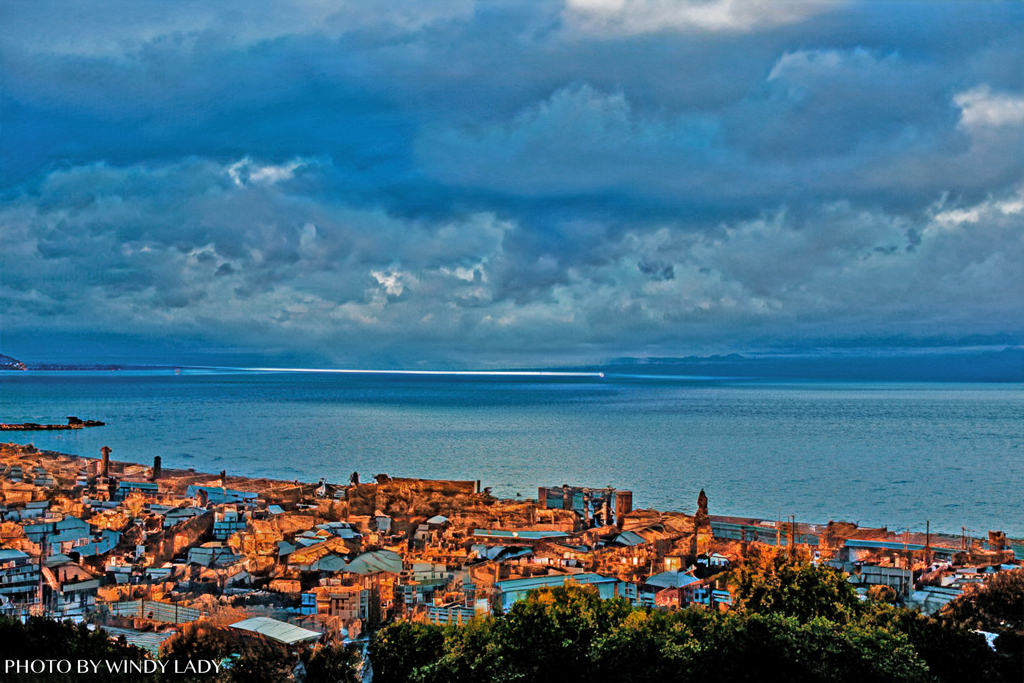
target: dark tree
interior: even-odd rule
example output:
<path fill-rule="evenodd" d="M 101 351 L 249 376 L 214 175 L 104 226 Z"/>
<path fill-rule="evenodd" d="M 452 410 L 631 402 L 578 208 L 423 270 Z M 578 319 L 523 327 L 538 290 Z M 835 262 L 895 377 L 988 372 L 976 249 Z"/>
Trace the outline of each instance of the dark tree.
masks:
<path fill-rule="evenodd" d="M 940 613 L 939 618 L 945 623 L 997 634 L 994 647 L 1003 658 L 1003 676 L 1010 680 L 1024 680 L 1024 568 L 996 573 L 981 586 L 964 594 L 951 602 Z"/>
<path fill-rule="evenodd" d="M 303 661 L 306 671 L 304 683 L 359 683 L 362 658 L 361 650 L 354 644 L 335 643 L 328 645 L 319 645 L 307 651 L 303 656 Z"/>
<path fill-rule="evenodd" d="M 426 624 L 401 621 L 390 625 L 375 633 L 370 640 L 368 651 L 376 683 L 403 683 L 411 679 L 415 670 L 438 660 L 442 656 L 445 637 L 443 627 Z"/>
<path fill-rule="evenodd" d="M 219 675 L 213 676 L 206 674 L 194 675 L 188 674 L 176 676 L 173 680 L 188 681 L 247 683 L 272 683 L 289 680 L 296 661 L 285 646 L 270 640 L 243 638 L 228 629 L 203 622 L 193 622 L 182 626 L 180 631 L 162 644 L 160 652 L 162 661 L 180 661 L 179 670 L 184 670 L 186 662 L 202 660 L 224 660 L 226 665 Z M 176 668 L 172 663 L 168 668 L 168 674 Z"/>
<path fill-rule="evenodd" d="M 992 596 L 976 595 L 970 604 L 951 607 L 950 614 L 968 614 L 964 624 L 930 618 L 887 603 L 888 596 L 878 592 L 880 600 L 861 602 L 841 571 L 814 565 L 804 556 L 769 549 L 756 552 L 731 575 L 736 608 L 726 614 L 697 607 L 674 611 L 633 608 L 623 600 L 602 600 L 595 588 L 571 585 L 532 592 L 501 616 L 476 618 L 464 626 L 439 627 L 405 622 L 386 627 L 373 638 L 369 652 L 379 682 L 408 681 L 419 683 L 461 683 L 551 680 L 601 682 L 729 680 L 958 682 L 969 680 L 1020 680 L 1011 658 L 997 655 L 972 628 L 997 618 L 1004 633 L 999 639 L 1014 637 L 1013 622 Z M 1005 578 L 991 588 L 1012 604 L 1017 585 Z"/>
<path fill-rule="evenodd" d="M 69 660 L 76 665 L 79 659 L 117 662 L 128 661 L 140 662 L 148 658 L 146 651 L 126 643 L 123 638 L 113 641 L 103 629 L 90 630 L 85 624 L 76 625 L 69 621 L 60 621 L 39 617 L 31 617 L 24 623 L 17 619 L 9 617 L 0 617 L 0 660 Z M 31 682 L 39 681 L 68 682 L 82 680 L 73 667 L 70 674 L 21 675 L 4 673 L 3 680 Z M 115 674 L 102 669 L 103 679 L 114 682 L 156 680 L 156 678 L 137 674 Z"/>

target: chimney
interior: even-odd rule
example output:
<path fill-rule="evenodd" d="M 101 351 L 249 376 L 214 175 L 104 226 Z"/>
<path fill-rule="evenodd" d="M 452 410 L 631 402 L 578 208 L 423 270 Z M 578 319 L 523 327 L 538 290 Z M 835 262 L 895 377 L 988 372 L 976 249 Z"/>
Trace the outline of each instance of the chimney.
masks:
<path fill-rule="evenodd" d="M 220 484 L 221 488 L 226 488 L 226 470 L 222 470 L 220 474 Z"/>
<path fill-rule="evenodd" d="M 153 481 L 158 480 L 161 476 L 162 463 L 161 456 L 155 456 L 153 465 L 152 476 Z"/>
<path fill-rule="evenodd" d="M 109 456 L 112 451 L 111 447 L 105 446 L 101 448 L 102 457 L 101 476 L 104 477 L 109 477 Z"/>

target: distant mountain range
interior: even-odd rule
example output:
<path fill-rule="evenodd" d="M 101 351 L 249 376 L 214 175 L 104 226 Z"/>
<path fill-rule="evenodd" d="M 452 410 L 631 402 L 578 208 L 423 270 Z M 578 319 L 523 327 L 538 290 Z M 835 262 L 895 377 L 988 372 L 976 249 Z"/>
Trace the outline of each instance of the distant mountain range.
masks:
<path fill-rule="evenodd" d="M 1024 382 L 1024 348 L 1006 348 L 1001 350 L 975 351 L 964 350 L 878 355 L 795 355 L 745 356 L 737 354 L 722 356 L 674 358 L 619 359 L 597 366 L 575 369 L 604 372 L 609 375 L 688 376 L 731 378 L 786 379 L 863 381 L 936 381 L 959 382 Z"/>
<path fill-rule="evenodd" d="M 95 371 L 99 370 L 112 371 L 126 369 L 122 366 L 109 364 L 72 364 L 50 363 L 43 363 L 39 364 L 29 364 L 26 369 L 38 371 Z M 142 366 L 142 369 L 156 369 L 149 366 Z"/>

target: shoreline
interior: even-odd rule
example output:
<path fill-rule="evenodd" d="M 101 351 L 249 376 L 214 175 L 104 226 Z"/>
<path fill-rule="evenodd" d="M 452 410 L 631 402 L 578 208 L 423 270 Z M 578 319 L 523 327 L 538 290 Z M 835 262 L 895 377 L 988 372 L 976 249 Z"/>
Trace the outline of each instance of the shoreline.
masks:
<path fill-rule="evenodd" d="M 948 531 L 911 529 L 890 530 L 886 527 L 861 527 L 856 523 L 831 519 L 826 523 L 791 520 L 789 515 L 776 520 L 760 517 L 720 514 L 709 517 L 721 529 L 742 534 L 744 526 L 751 534 L 756 527 L 759 540 L 766 530 L 779 541 L 777 530 L 796 524 L 795 538 L 818 538 L 830 525 L 837 524 L 858 530 L 854 535 L 863 539 L 923 546 L 928 543 L 937 547 L 969 549 L 980 538 L 965 534 L 957 535 Z M 174 489 L 181 493 L 191 484 L 214 481 L 223 481 L 221 486 L 225 488 L 267 493 L 276 499 L 285 491 L 292 491 L 301 498 L 315 491 L 321 484 L 316 483 L 240 474 L 202 472 L 193 468 L 162 468 L 161 480 L 177 482 Z M 36 449 L 37 455 L 65 460 L 100 463 L 100 458 L 70 454 L 51 450 Z M 489 487 L 476 480 L 479 494 L 484 492 L 499 504 L 518 505 L 540 502 L 535 498 L 502 498 L 491 496 Z M 111 466 L 133 473 L 136 477 L 146 471 L 152 472 L 152 468 L 140 463 L 110 459 Z M 679 516 L 690 518 L 695 516 L 683 511 L 646 508 L 637 512 Z M 445 482 L 450 480 L 392 476 L 383 474 L 388 481 L 416 482 Z M 1005 537 L 1007 545 L 1016 549 L 1017 558 L 1024 558 L 1024 538 Z M 34 446 L 9 442 L 0 444 L 0 451 L 5 452 L 12 448 L 20 450 Z M 326 483 L 327 487 L 336 491 L 348 485 Z M 377 485 L 372 481 L 362 481 L 360 486 Z M 999 532 L 999 524 L 989 526 L 993 531 Z"/>
<path fill-rule="evenodd" d="M 995 574 L 1020 569 L 1024 542 L 990 531 L 986 540 L 938 533 L 900 533 L 833 520 L 825 524 L 714 515 L 714 495 L 698 494 L 696 514 L 633 508 L 633 491 L 564 485 L 538 488 L 536 499 L 498 499 L 482 481 L 398 478 L 379 473 L 370 482 L 353 472 L 348 483 L 308 482 L 163 468 L 159 455 L 148 465 L 111 460 L 107 446 L 101 460 L 0 442 L 0 582 L 5 583 L 4 614 L 80 619 L 163 633 L 181 623 L 209 619 L 216 625 L 237 627 L 258 616 L 334 639 L 354 639 L 401 618 L 440 624 L 464 623 L 480 614 L 501 614 L 536 588 L 591 584 L 602 598 L 625 598 L 632 607 L 732 609 L 735 588 L 719 574 L 768 552 L 838 569 L 864 600 L 880 585 L 895 590 L 894 599 L 929 616 Z"/>

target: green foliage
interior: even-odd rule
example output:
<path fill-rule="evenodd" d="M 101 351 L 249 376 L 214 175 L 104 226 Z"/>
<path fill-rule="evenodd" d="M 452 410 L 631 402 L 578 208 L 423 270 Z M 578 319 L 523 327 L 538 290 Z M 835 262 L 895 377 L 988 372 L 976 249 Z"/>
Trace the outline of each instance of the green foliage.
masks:
<path fill-rule="evenodd" d="M 435 640 L 439 633 L 444 637 L 437 657 L 403 669 L 404 680 L 426 683 L 485 681 L 500 682 L 549 680 L 578 681 L 609 681 L 765 680 L 816 681 L 820 680 L 929 681 L 928 669 L 905 636 L 871 624 L 837 623 L 818 616 L 804 623 L 792 616 L 739 612 L 724 614 L 696 609 L 670 612 L 631 608 L 622 600 L 601 600 L 593 588 L 569 586 L 538 591 L 515 605 L 502 617 L 476 619 L 466 626 L 432 630 L 420 624 L 403 626 L 403 643 L 418 636 L 432 641 L 412 646 L 421 655 L 438 647 Z M 383 640 L 371 652 L 371 657 L 383 655 Z"/>
<path fill-rule="evenodd" d="M 892 607 L 896 595 L 886 586 L 875 586 L 869 593 L 869 603 L 860 602 L 843 574 L 830 568 L 811 564 L 806 553 L 790 559 L 783 549 L 755 545 L 755 550 L 733 574 L 736 607 L 747 612 L 795 617 L 802 623 L 820 617 L 842 624 L 857 624 L 904 636 L 918 656 L 926 663 L 933 678 L 942 681 L 989 680 L 1019 680 L 1024 663 L 995 655 L 982 636 L 972 631 L 987 624 L 992 631 L 1000 624 L 1012 623 L 1014 614 L 1018 625 L 1024 613 L 1024 571 L 999 573 L 984 589 L 954 601 L 942 619 L 929 618 L 914 611 Z"/>
<path fill-rule="evenodd" d="M 970 605 L 950 610 L 950 614 L 966 614 L 965 623 L 936 619 L 888 604 L 893 596 L 878 590 L 874 600 L 862 603 L 841 572 L 812 564 L 806 554 L 791 558 L 770 548 L 756 552 L 730 575 L 736 608 L 728 614 L 693 608 L 676 612 L 632 608 L 623 600 L 601 600 L 595 589 L 573 585 L 534 592 L 497 618 L 476 618 L 467 625 L 444 628 L 405 622 L 386 627 L 371 641 L 370 656 L 379 681 L 415 681 L 419 683 L 504 682 L 548 680 L 602 682 L 730 680 L 955 682 L 971 680 L 1019 680 L 1014 659 L 994 653 L 972 628 L 997 618 L 1004 629 L 1015 622 L 1006 618 L 1006 608 L 990 596 L 976 595 Z M 993 589 L 1012 604 L 1017 588 L 1011 580 L 1003 579 Z"/>
<path fill-rule="evenodd" d="M 360 649 L 354 644 L 335 643 L 328 645 L 318 645 L 304 653 L 303 657 L 306 673 L 303 683 L 359 683 L 362 658 Z"/>
<path fill-rule="evenodd" d="M 436 661 L 442 656 L 445 639 L 443 627 L 426 624 L 401 621 L 390 625 L 375 633 L 369 642 L 368 653 L 372 665 L 375 683 L 403 683 L 410 680 L 415 670 Z"/>
<path fill-rule="evenodd" d="M 819 616 L 840 623 L 846 623 L 856 618 L 863 608 L 854 588 L 847 582 L 845 574 L 827 565 L 813 565 L 804 551 L 791 560 L 784 550 L 754 544 L 749 555 L 732 573 L 731 580 L 734 591 L 734 603 L 737 608 L 760 614 L 777 614 L 796 618 L 803 623 Z"/>
<path fill-rule="evenodd" d="M 892 604 L 896 604 L 897 597 L 897 593 L 892 587 L 885 585 L 875 585 L 868 589 L 867 598 L 873 603 Z"/>
<path fill-rule="evenodd" d="M 689 674 L 696 677 L 719 676 L 726 680 L 754 680 L 819 681 L 823 680 L 842 681 L 866 680 L 875 681 L 928 681 L 927 667 L 903 635 L 874 627 L 855 624 L 841 624 L 819 617 L 804 622 L 778 614 L 746 614 L 739 612 L 717 616 L 701 636 L 703 654 Z"/>
<path fill-rule="evenodd" d="M 710 623 L 712 615 L 696 611 L 675 613 L 647 610 L 634 610 L 611 631 L 597 640 L 591 652 L 594 668 L 603 680 L 615 680 L 629 683 L 656 680 L 668 681 L 677 679 L 681 672 L 693 671 L 703 655 L 702 643 L 695 637 Z"/>
<path fill-rule="evenodd" d="M 971 590 L 949 603 L 942 611 L 941 618 L 969 627 L 995 633 L 1013 633 L 1024 634 L 1024 568 L 996 573 L 977 589 Z"/>
<path fill-rule="evenodd" d="M 439 659 L 425 664 L 416 669 L 414 676 L 409 679 L 421 682 L 454 683 L 495 680 L 501 670 L 500 647 L 495 629 L 498 620 L 487 618 L 475 618 L 462 627 L 450 626 L 444 630 L 443 653 Z"/>
<path fill-rule="evenodd" d="M 1002 676 L 1008 680 L 1021 680 L 1024 676 L 1024 568 L 998 573 L 987 580 L 984 585 L 968 592 L 949 603 L 940 613 L 939 618 L 943 623 L 967 629 L 976 629 L 998 634 L 995 644 L 996 649 L 1002 658 Z"/>
<path fill-rule="evenodd" d="M 552 677 L 558 680 L 570 680 L 581 675 L 588 676 L 592 668 L 589 655 L 593 642 L 598 635 L 609 631 L 629 614 L 630 608 L 625 600 L 601 600 L 596 591 L 577 587 L 558 587 L 532 593 L 527 599 L 514 604 L 506 615 L 495 624 L 493 632 L 495 649 L 501 653 L 500 662 L 502 669 L 510 669 L 519 673 L 521 678 L 535 680 L 541 677 Z"/>
<path fill-rule="evenodd" d="M 942 682 L 957 683 L 970 680 L 1002 680 L 1006 678 L 1000 671 L 1004 666 L 999 657 L 989 647 L 983 636 L 963 626 L 929 617 L 914 611 L 877 604 L 865 615 L 862 622 L 893 632 L 905 634 L 910 643 L 928 666 L 934 678 Z"/>
<path fill-rule="evenodd" d="M 84 624 L 76 625 L 69 621 L 59 621 L 38 617 L 31 617 L 24 623 L 17 619 L 9 617 L 0 617 L 0 660 L 70 660 L 74 666 L 78 659 L 93 660 L 103 660 L 119 662 L 126 660 L 138 662 L 148 657 L 144 650 L 127 644 L 122 638 L 117 641 L 112 640 L 101 629 L 91 630 Z M 80 680 L 81 676 L 74 671 L 66 675 L 20 675 L 4 674 L 4 680 L 31 682 L 39 681 L 68 682 Z M 155 680 L 151 677 L 104 672 L 104 680 L 115 682 L 122 681 Z"/>

